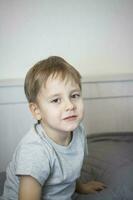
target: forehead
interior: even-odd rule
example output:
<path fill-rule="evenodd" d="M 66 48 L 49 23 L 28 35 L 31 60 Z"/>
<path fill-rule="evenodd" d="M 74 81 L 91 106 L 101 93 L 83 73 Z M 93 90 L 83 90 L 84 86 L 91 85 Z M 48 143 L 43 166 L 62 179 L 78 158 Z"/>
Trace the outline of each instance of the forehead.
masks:
<path fill-rule="evenodd" d="M 67 76 L 64 80 L 60 77 L 49 77 L 46 83 L 45 88 L 46 89 L 54 88 L 59 87 L 60 88 L 66 86 L 64 87 L 79 88 L 78 82 L 77 84 L 75 81 L 75 80 L 68 77 Z"/>
<path fill-rule="evenodd" d="M 42 92 L 46 94 L 49 94 L 60 93 L 64 92 L 64 90 L 70 91 L 73 90 L 80 90 L 80 88 L 78 84 L 78 83 L 75 82 L 74 79 L 68 78 L 68 77 L 63 80 L 61 77 L 52 77 L 52 76 L 48 78 L 45 85 L 42 85 L 40 92 Z"/>

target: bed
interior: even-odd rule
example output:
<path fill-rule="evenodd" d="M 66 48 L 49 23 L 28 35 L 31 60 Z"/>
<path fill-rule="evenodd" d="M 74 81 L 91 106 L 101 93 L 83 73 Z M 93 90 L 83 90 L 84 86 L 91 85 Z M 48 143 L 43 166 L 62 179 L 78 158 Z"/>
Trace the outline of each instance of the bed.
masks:
<path fill-rule="evenodd" d="M 76 194 L 75 197 L 76 200 L 129 200 L 133 200 L 133 132 L 123 132 L 121 133 L 108 133 L 96 134 L 88 136 L 87 141 L 88 139 L 88 147 L 89 153 L 86 157 L 84 163 L 81 175 L 83 181 L 96 180 L 104 182 L 108 187 L 104 190 L 95 194 L 84 195 L 80 195 Z"/>
<path fill-rule="evenodd" d="M 95 194 L 81 195 L 75 193 L 73 198 L 76 200 L 133 200 L 133 132 L 123 132 L 121 133 L 102 133 L 90 135 L 87 137 L 88 147 L 89 152 L 84 161 L 83 168 L 81 173 L 81 177 L 84 182 L 91 180 L 96 180 L 104 182 L 108 186 L 104 191 L 98 192 Z M 2 193 L 4 180 L 5 180 L 5 172 L 0 173 L 0 194 Z"/>

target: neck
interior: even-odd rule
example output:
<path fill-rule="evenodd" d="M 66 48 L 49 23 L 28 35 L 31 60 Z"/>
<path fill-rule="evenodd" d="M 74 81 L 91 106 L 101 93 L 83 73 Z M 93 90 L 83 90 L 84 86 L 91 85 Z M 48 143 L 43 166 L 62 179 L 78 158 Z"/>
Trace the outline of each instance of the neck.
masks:
<path fill-rule="evenodd" d="M 71 141 L 72 137 L 72 132 L 66 132 L 52 131 L 47 128 L 44 124 L 41 124 L 43 129 L 44 129 L 44 130 L 48 137 L 56 143 L 63 146 L 68 146 Z"/>

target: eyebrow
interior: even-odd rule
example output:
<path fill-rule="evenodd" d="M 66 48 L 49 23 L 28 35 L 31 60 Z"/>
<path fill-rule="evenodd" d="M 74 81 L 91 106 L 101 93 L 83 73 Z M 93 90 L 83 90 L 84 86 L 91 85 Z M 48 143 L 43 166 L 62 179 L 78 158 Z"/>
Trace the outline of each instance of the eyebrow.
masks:
<path fill-rule="evenodd" d="M 62 93 L 57 93 L 49 95 L 48 99 L 51 99 L 62 95 Z M 70 91 L 70 94 L 76 92 L 81 92 L 81 90 L 79 89 L 74 89 Z"/>

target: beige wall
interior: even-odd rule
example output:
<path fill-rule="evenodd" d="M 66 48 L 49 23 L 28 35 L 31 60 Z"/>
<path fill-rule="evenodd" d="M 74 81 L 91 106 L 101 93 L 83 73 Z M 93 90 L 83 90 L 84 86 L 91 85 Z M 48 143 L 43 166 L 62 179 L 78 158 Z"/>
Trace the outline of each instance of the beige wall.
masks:
<path fill-rule="evenodd" d="M 33 0 L 15 0 L 11 1 L 7 0 L 0 0 L 0 22 L 1 26 L 0 37 L 0 79 L 23 78 L 26 72 L 31 65 L 37 61 L 50 55 L 58 55 L 62 56 L 79 69 L 82 75 L 87 76 L 105 74 L 127 74 L 133 73 L 133 42 L 132 38 L 133 34 L 133 25 L 132 21 L 133 17 L 133 0 L 70 0 L 66 1 L 58 0 L 39 0 L 41 1 Z"/>

